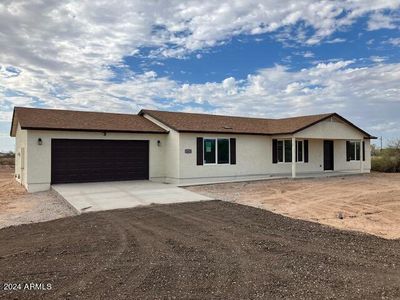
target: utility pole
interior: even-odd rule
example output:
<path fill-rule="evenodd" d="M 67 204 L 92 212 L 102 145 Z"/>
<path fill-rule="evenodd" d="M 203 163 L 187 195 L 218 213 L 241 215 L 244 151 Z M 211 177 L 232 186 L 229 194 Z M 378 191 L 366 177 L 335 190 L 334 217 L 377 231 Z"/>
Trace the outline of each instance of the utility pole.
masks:
<path fill-rule="evenodd" d="M 381 135 L 380 140 L 380 150 L 382 153 L 383 143 L 383 139 Z"/>

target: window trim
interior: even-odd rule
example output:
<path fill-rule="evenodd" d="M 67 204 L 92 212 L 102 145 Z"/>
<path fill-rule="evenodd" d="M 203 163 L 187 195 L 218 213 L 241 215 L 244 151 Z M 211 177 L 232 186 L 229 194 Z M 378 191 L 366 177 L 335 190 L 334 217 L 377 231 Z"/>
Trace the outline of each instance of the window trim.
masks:
<path fill-rule="evenodd" d="M 231 151 L 230 138 L 220 137 L 203 137 L 203 165 L 207 165 L 211 166 L 216 165 L 220 165 L 222 166 L 231 164 Z M 207 163 L 205 160 L 205 156 L 204 145 L 206 140 L 214 140 L 215 142 L 215 163 Z M 218 163 L 218 140 L 227 140 L 228 142 L 228 156 L 229 158 L 227 163 Z"/>
<path fill-rule="evenodd" d="M 283 145 L 282 149 L 283 153 L 283 161 L 279 161 L 278 145 L 277 148 L 277 164 L 290 164 L 293 162 L 286 162 L 285 149 L 285 141 L 292 141 L 292 139 L 288 139 L 282 138 L 284 139 L 277 139 L 277 145 L 279 141 L 282 141 Z M 295 163 L 305 163 L 304 160 L 304 139 L 296 139 L 296 160 L 298 157 L 298 141 L 301 141 L 302 143 L 302 160 L 300 161 L 296 161 L 295 159 Z"/>
<path fill-rule="evenodd" d="M 354 146 L 354 159 L 352 159 L 350 158 L 349 162 L 358 162 L 362 160 L 362 143 L 360 141 L 356 140 L 348 140 L 348 141 L 351 145 L 353 142 Z M 359 155 L 359 159 L 357 159 L 357 148 L 356 144 L 358 143 L 359 145 L 359 150 L 360 148 Z"/>

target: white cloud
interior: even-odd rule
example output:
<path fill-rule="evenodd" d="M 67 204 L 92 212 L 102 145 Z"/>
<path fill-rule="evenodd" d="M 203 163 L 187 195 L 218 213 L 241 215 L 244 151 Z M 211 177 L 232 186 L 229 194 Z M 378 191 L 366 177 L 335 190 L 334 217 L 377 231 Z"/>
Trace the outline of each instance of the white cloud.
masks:
<path fill-rule="evenodd" d="M 393 45 L 396 46 L 400 46 L 400 38 L 390 38 L 389 40 L 384 43 L 388 43 Z"/>
<path fill-rule="evenodd" d="M 386 29 L 394 29 L 398 27 L 399 17 L 391 15 L 386 15 L 381 12 L 375 12 L 377 13 L 373 13 L 368 21 L 368 30 L 373 31 L 373 30 Z"/>
<path fill-rule="evenodd" d="M 383 62 L 388 59 L 386 58 L 388 57 L 377 56 L 371 56 L 370 59 L 372 62 L 379 63 Z"/>
<path fill-rule="evenodd" d="M 293 54 L 303 56 L 305 58 L 312 58 L 316 55 L 312 52 L 310 51 L 296 51 L 294 52 L 293 53 Z"/>
<path fill-rule="evenodd" d="M 342 43 L 346 41 L 346 39 L 342 38 L 335 38 L 331 40 L 327 40 L 326 43 L 333 44 L 338 43 Z"/>

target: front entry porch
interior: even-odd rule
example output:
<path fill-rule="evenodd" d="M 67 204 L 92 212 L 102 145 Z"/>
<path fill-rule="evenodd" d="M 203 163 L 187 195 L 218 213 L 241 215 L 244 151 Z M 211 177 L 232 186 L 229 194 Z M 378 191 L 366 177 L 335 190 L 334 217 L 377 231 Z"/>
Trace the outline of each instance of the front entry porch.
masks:
<path fill-rule="evenodd" d="M 348 140 L 340 139 L 311 139 L 306 137 L 296 136 L 291 136 L 291 178 L 298 178 L 315 177 L 334 176 L 364 173 L 365 165 L 365 143 L 364 139 L 352 139 Z M 307 155 L 307 164 L 311 164 L 315 168 L 305 172 L 303 166 L 305 161 L 301 159 L 304 151 L 309 151 L 309 144 L 314 146 Z M 301 148 L 306 143 L 303 141 L 307 141 L 307 150 Z"/>

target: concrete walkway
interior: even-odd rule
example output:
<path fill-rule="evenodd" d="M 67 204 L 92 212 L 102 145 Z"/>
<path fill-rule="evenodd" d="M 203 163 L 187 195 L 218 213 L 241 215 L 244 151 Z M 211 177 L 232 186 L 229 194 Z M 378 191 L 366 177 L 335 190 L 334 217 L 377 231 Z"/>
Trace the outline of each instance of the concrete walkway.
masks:
<path fill-rule="evenodd" d="M 119 182 L 83 183 L 71 184 L 61 184 L 53 185 L 52 188 L 74 208 L 80 213 L 86 212 L 126 208 L 154 204 L 161 204 L 213 200 L 210 198 L 169 184 L 159 183 L 148 181 L 121 181 Z"/>

